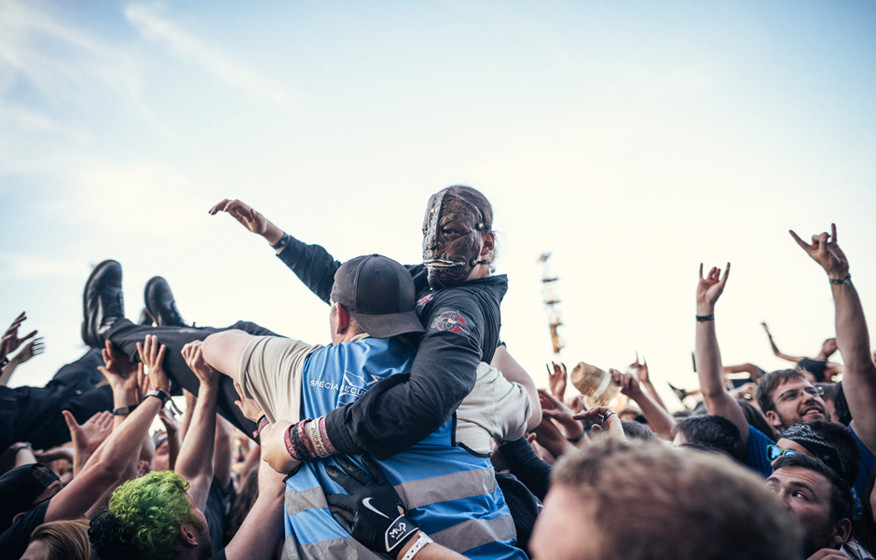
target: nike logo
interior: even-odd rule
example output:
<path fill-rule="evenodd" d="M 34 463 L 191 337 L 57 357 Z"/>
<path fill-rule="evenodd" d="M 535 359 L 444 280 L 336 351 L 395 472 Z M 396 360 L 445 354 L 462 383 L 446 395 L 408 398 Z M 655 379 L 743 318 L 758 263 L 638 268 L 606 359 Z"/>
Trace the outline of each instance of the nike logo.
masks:
<path fill-rule="evenodd" d="M 389 517 L 382 512 L 377 509 L 373 506 L 371 504 L 372 497 L 368 497 L 362 500 L 362 504 L 368 509 L 384 518 L 389 519 Z"/>

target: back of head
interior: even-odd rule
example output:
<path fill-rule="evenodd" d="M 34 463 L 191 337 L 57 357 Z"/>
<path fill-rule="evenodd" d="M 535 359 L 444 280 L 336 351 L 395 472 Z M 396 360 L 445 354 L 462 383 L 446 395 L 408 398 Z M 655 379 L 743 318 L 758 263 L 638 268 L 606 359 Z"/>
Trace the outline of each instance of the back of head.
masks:
<path fill-rule="evenodd" d="M 759 382 L 757 387 L 755 396 L 759 407 L 764 413 L 770 409 L 774 403 L 772 393 L 781 385 L 789 380 L 796 379 L 807 380 L 806 376 L 800 370 L 794 369 L 784 369 L 770 372 L 764 375 Z"/>
<path fill-rule="evenodd" d="M 54 481 L 59 479 L 46 466 L 40 463 L 32 463 L 13 468 L 0 476 L 0 533 L 10 527 L 16 514 L 28 511 L 36 498 Z"/>
<path fill-rule="evenodd" d="M 740 461 L 743 459 L 743 441 L 738 428 L 730 421 L 720 416 L 712 415 L 691 416 L 678 422 L 676 426 L 677 433 L 681 434 L 687 442 L 717 449 Z"/>
<path fill-rule="evenodd" d="M 647 426 L 635 420 L 625 420 L 621 420 L 624 434 L 628 439 L 637 439 L 648 440 L 657 439 L 658 435 Z"/>
<path fill-rule="evenodd" d="M 801 445 L 841 476 L 849 485 L 853 485 L 858 475 L 860 460 L 860 450 L 850 430 L 841 424 L 822 420 L 816 420 L 811 422 L 794 424 L 782 434 L 781 438 L 793 441 Z"/>
<path fill-rule="evenodd" d="M 94 560 L 95 556 L 92 551 L 88 535 L 89 522 L 84 519 L 79 520 L 65 520 L 45 523 L 35 528 L 31 536 L 31 542 L 41 541 L 46 549 L 46 560 Z"/>
<path fill-rule="evenodd" d="M 594 557 L 606 560 L 701 560 L 705 558 L 717 558 L 757 560 L 799 560 L 802 548 L 799 529 L 783 505 L 755 474 L 720 456 L 694 451 L 674 450 L 655 442 L 623 442 L 605 439 L 564 457 L 554 471 L 552 491 L 559 486 L 581 493 L 581 502 L 593 507 L 593 518 L 602 537 L 602 548 Z"/>
<path fill-rule="evenodd" d="M 409 333 L 422 333 L 424 329 L 416 314 L 416 291 L 413 279 L 405 267 L 392 259 L 381 255 L 374 254 L 357 257 L 346 262 L 336 271 L 330 299 L 349 311 L 363 330 L 373 337 L 386 338 Z"/>
<path fill-rule="evenodd" d="M 96 554 L 102 560 L 121 558 L 128 560 L 158 560 L 177 557 L 179 530 L 184 524 L 198 524 L 192 510 L 192 503 L 187 495 L 188 483 L 173 471 L 157 471 L 127 482 L 116 489 L 110 499 L 108 509 L 92 521 L 89 535 Z"/>

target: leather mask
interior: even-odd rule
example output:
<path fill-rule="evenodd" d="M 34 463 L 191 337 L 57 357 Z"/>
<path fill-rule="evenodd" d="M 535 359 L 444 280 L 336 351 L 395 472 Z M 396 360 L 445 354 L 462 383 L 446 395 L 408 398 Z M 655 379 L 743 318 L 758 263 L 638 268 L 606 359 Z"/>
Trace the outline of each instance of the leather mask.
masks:
<path fill-rule="evenodd" d="M 480 248 L 480 233 L 486 229 L 479 209 L 457 196 L 447 193 L 448 189 L 443 189 L 429 198 L 423 224 L 423 262 L 427 269 L 429 286 L 435 289 L 464 283 L 473 267 L 486 261 L 478 260 Z"/>

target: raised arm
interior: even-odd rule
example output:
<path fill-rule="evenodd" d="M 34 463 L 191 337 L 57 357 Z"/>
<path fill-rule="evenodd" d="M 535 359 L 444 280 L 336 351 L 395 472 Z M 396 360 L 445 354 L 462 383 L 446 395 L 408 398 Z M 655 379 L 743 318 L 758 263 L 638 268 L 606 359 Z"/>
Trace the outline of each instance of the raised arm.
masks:
<path fill-rule="evenodd" d="M 777 357 L 796 363 L 800 361 L 805 357 L 802 356 L 793 356 L 786 354 L 782 353 L 778 348 L 774 341 L 773 337 L 770 331 L 766 322 L 762 320 L 761 324 L 765 331 L 768 337 L 771 348 L 773 352 Z"/>
<path fill-rule="evenodd" d="M 870 450 L 876 452 L 876 366 L 871 359 L 868 329 L 859 297 L 851 279 L 848 260 L 838 245 L 835 224 L 831 224 L 831 235 L 825 232 L 812 236 L 812 243 L 805 242 L 793 231 L 789 232 L 801 248 L 824 269 L 828 277 L 835 305 L 835 315 L 837 344 L 845 365 L 843 386 L 852 420 L 851 427 Z"/>
<path fill-rule="evenodd" d="M 658 403 L 644 390 L 638 378 L 631 373 L 623 373 L 611 368 L 610 373 L 615 381 L 621 388 L 621 392 L 632 400 L 637 403 L 653 431 L 662 439 L 669 441 L 673 439 L 674 435 L 673 431 L 676 424 L 675 420 L 662 405 Z"/>
<path fill-rule="evenodd" d="M 699 274 L 699 280 L 696 292 L 696 321 L 695 352 L 696 368 L 702 393 L 708 413 L 724 417 L 734 423 L 740 431 L 744 442 L 748 441 L 749 429 L 744 414 L 740 406 L 727 390 L 724 381 L 723 371 L 715 326 L 715 304 L 722 293 L 729 275 L 730 265 L 729 262 L 722 278 L 720 268 L 713 267 L 704 278 L 703 273 L 703 266 L 701 262 Z"/>
<path fill-rule="evenodd" d="M 318 245 L 308 245 L 289 235 L 264 216 L 242 201 L 225 199 L 212 207 L 209 212 L 212 216 L 222 211 L 229 214 L 250 231 L 263 237 L 274 250 L 283 263 L 293 271 L 307 287 L 328 304 L 335 272 L 342 264 L 333 258 L 324 248 Z"/>
<path fill-rule="evenodd" d="M 214 453 L 216 422 L 216 412 L 215 408 L 218 391 L 219 373 L 204 361 L 201 351 L 201 341 L 195 341 L 184 346 L 182 351 L 186 362 L 199 378 L 200 384 L 197 401 L 193 412 L 191 424 L 182 445 L 174 471 L 191 484 L 189 493 L 196 506 L 203 510 L 206 504 L 214 470 Z"/>

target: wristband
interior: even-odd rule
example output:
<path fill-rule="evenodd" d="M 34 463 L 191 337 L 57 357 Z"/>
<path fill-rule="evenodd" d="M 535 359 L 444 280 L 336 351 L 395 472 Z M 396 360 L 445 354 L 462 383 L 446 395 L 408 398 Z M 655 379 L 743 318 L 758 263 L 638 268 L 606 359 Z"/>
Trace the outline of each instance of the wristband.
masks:
<path fill-rule="evenodd" d="M 278 242 L 270 246 L 274 249 L 277 250 L 284 248 L 288 243 L 291 237 L 287 232 L 283 232 L 283 234 Z"/>
<path fill-rule="evenodd" d="M 284 436 L 284 442 L 287 452 L 294 461 L 300 461 L 292 441 L 291 432 L 295 429 L 295 425 L 293 424 L 285 431 Z"/>
<path fill-rule="evenodd" d="M 1 361 L 0 359 L 0 367 L 4 367 L 9 363 L 9 359 L 7 355 L 4 355 L 2 359 Z"/>
<path fill-rule="evenodd" d="M 408 551 L 404 555 L 401 560 L 412 560 L 419 551 L 427 545 L 433 542 L 433 540 L 421 530 L 418 535 L 417 539 Z"/>
<path fill-rule="evenodd" d="M 129 414 L 135 410 L 138 404 L 134 404 L 128 406 L 120 407 L 113 409 L 112 412 L 113 415 L 125 415 Z"/>
<path fill-rule="evenodd" d="M 567 441 L 574 444 L 580 443 L 585 435 L 583 431 L 582 432 L 579 436 L 578 436 L 574 438 L 566 438 Z"/>
<path fill-rule="evenodd" d="M 300 456 L 311 458 L 316 457 L 316 455 L 313 443 L 310 439 L 306 427 L 310 419 L 301 420 L 297 425 L 297 432 L 298 440 L 304 449 L 305 453 Z"/>
<path fill-rule="evenodd" d="M 334 447 L 329 439 L 326 427 L 326 416 L 321 416 L 323 417 L 318 418 L 321 437 L 322 441 L 325 446 L 328 455 L 337 455 L 338 451 Z"/>
<path fill-rule="evenodd" d="M 696 321 L 698 322 L 702 322 L 713 321 L 714 319 L 714 314 L 711 314 L 707 315 L 696 315 Z"/>
<path fill-rule="evenodd" d="M 13 455 L 15 455 L 23 449 L 32 449 L 32 444 L 28 442 L 23 442 L 16 445 L 10 446 L 11 451 L 12 449 Z"/>
<path fill-rule="evenodd" d="M 843 285 L 841 284 L 850 285 L 851 283 L 850 281 L 851 277 L 850 273 L 847 273 L 844 278 L 841 279 L 829 278 L 829 283 L 832 284 Z"/>
<path fill-rule="evenodd" d="M 269 424 L 265 414 L 262 414 L 257 422 L 257 429 L 253 433 L 253 439 L 260 442 L 260 433 L 263 429 L 263 428 Z"/>
<path fill-rule="evenodd" d="M 170 395 L 164 388 L 157 387 L 150 390 L 146 393 L 146 397 L 152 396 L 160 399 L 162 407 L 170 400 Z"/>

